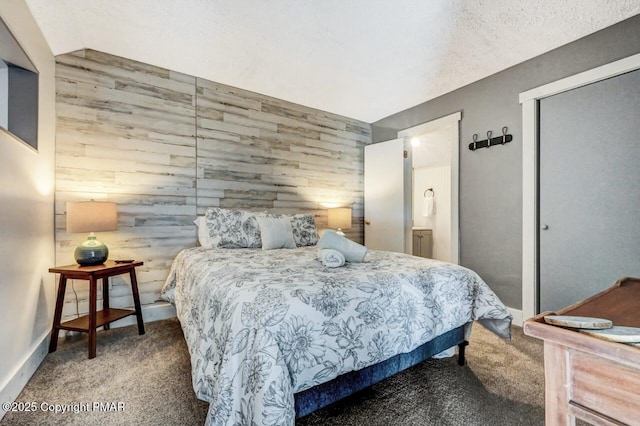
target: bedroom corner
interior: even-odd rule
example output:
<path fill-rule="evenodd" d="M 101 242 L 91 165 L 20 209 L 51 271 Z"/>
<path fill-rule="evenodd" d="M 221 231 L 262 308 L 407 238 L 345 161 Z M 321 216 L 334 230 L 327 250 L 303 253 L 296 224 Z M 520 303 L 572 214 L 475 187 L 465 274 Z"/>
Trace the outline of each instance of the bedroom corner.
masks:
<path fill-rule="evenodd" d="M 4 130 L 0 128 L 0 181 L 4 183 L 0 188 L 0 269 L 3 275 L 0 287 L 0 310 L 6 325 L 0 331 L 0 345 L 2 352 L 0 359 L 0 401 L 5 402 L 14 400 L 45 357 L 53 311 L 55 288 L 53 278 L 46 270 L 55 263 L 53 213 L 54 195 L 55 105 L 54 57 L 24 1 L 0 2 L 0 16 L 38 72 L 38 90 L 37 149 Z M 0 413 L 0 419 L 5 413 L 4 407 Z"/>
<path fill-rule="evenodd" d="M 403 8 L 393 1 L 303 2 L 168 0 L 0 0 L 0 74 L 0 314 L 0 426 L 43 424 L 112 424 L 309 426 L 398 424 L 493 425 L 573 424 L 568 414 L 559 422 L 548 421 L 560 409 L 549 396 L 549 382 L 562 394 L 565 376 L 548 374 L 551 349 L 527 330 L 526 189 L 527 125 L 517 94 L 631 55 L 640 56 L 640 0 L 567 1 L 528 4 L 435 1 L 410 0 Z M 637 418 L 640 397 L 639 342 L 631 342 L 619 352 L 630 359 L 625 389 L 634 391 L 621 403 Z M 81 217 L 95 227 L 108 204 L 110 213 L 95 233 L 73 223 L 74 204 L 88 201 L 101 207 Z M 25 69 L 26 82 L 37 80 L 37 130 L 27 124 L 34 90 L 10 74 Z M 476 150 L 477 135 L 497 134 L 503 129 L 503 143 Z M 89 233 L 89 241 L 100 240 L 102 253 L 75 255 Z M 614 396 L 619 373 L 591 387 Z M 23 56 L 16 60 L 4 45 L 13 38 Z M 376 246 L 372 226 L 386 231 L 380 239 L 390 247 Z M 403 210 L 389 219 L 381 213 L 396 203 Z M 585 358 L 583 371 L 608 374 Z M 18 128 L 10 122 L 10 109 L 19 111 Z M 20 92 L 21 108 L 9 103 Z M 394 151 L 383 151 L 385 141 L 394 143 Z M 366 153 L 378 150 L 376 163 Z M 576 332 L 559 328 L 566 337 Z"/>

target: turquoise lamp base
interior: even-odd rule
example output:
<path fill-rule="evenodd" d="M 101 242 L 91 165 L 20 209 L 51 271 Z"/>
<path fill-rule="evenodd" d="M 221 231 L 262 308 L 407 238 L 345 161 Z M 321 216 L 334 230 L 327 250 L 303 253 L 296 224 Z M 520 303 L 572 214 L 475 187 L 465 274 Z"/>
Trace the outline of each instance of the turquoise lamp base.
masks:
<path fill-rule="evenodd" d="M 104 264 L 108 257 L 108 249 L 105 244 L 97 240 L 95 235 L 91 233 L 86 241 L 76 247 L 74 254 L 77 263 L 82 266 L 91 266 Z"/>

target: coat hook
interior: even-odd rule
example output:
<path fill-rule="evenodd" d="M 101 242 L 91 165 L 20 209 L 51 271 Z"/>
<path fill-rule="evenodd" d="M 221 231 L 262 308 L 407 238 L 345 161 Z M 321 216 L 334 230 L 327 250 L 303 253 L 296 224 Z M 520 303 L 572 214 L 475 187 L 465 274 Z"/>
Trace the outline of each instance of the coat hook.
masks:
<path fill-rule="evenodd" d="M 429 188 L 424 191 L 424 196 L 426 199 L 427 192 L 430 191 L 431 191 L 434 197 L 435 193 L 433 189 L 434 188 Z"/>
<path fill-rule="evenodd" d="M 498 136 L 492 139 L 493 132 L 490 130 L 486 132 L 487 138 L 482 140 L 483 141 L 478 141 L 478 134 L 476 133 L 473 134 L 473 142 L 469 144 L 469 149 L 473 151 L 479 148 L 483 147 L 489 148 L 493 145 L 501 144 L 503 145 L 512 141 L 513 139 L 513 135 L 508 133 L 508 127 L 504 125 L 501 129 L 502 133 L 502 137 Z"/>

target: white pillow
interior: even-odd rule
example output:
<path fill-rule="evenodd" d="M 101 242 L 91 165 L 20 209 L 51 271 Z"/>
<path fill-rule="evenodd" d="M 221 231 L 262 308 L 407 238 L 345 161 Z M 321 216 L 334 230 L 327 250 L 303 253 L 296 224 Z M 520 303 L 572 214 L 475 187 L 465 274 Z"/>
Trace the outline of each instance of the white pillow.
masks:
<path fill-rule="evenodd" d="M 199 216 L 192 222 L 197 226 L 198 230 L 198 241 L 202 247 L 210 248 L 212 247 L 212 243 L 206 223 L 206 218 L 203 216 Z"/>
<path fill-rule="evenodd" d="M 291 222 L 290 218 L 280 218 L 258 217 L 257 219 L 260 230 L 262 242 L 262 249 L 266 250 L 282 248 L 288 248 L 286 249 L 296 248 L 296 244 L 293 237 Z"/>

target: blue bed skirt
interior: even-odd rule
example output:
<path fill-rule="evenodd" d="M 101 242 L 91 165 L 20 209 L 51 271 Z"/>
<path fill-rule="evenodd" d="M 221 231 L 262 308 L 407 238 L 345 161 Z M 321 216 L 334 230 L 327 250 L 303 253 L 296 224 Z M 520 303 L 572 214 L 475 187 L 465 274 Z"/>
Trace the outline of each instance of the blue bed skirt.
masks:
<path fill-rule="evenodd" d="M 453 346 L 465 343 L 464 336 L 464 325 L 435 338 L 410 352 L 397 355 L 387 360 L 360 370 L 347 373 L 327 382 L 295 394 L 295 410 L 297 418 L 307 415 L 314 411 L 370 386 L 401 371 L 413 366 Z"/>

